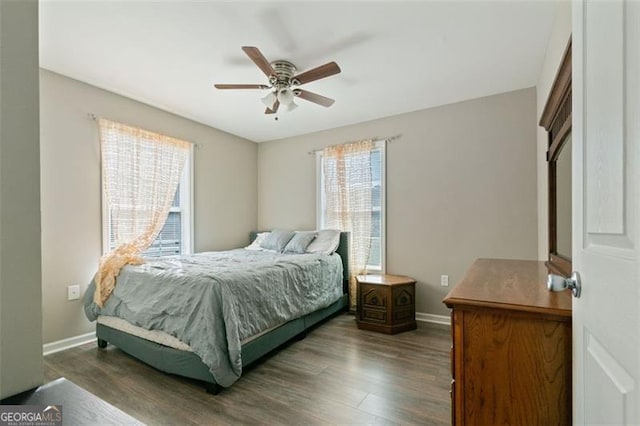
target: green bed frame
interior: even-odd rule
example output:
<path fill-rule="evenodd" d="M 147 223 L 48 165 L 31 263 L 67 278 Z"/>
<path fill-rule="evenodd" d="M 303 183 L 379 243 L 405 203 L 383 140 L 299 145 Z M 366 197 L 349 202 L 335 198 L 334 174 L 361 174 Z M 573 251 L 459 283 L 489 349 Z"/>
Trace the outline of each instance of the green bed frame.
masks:
<path fill-rule="evenodd" d="M 209 369 L 195 353 L 176 349 L 153 342 L 101 324 L 96 324 L 96 334 L 99 348 L 105 348 L 110 343 L 132 356 L 144 362 L 161 371 L 203 381 L 207 393 L 218 394 L 223 388 L 216 382 Z M 304 337 L 308 329 L 340 312 L 346 311 L 348 307 L 349 233 L 342 232 L 340 236 L 340 243 L 337 252 L 341 257 L 343 265 L 343 296 L 331 305 L 302 317 L 292 320 L 261 336 L 248 342 L 241 347 L 241 354 L 243 367 L 247 366 L 294 338 Z M 257 232 L 251 232 L 250 241 L 254 240 Z"/>

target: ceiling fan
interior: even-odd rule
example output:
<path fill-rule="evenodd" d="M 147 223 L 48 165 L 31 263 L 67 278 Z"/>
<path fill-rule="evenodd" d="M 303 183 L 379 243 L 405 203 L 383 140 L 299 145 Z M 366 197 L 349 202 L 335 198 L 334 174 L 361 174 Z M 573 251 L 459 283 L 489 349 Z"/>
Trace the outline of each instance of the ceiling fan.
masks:
<path fill-rule="evenodd" d="M 216 89 L 268 89 L 269 93 L 261 100 L 267 107 L 264 114 L 273 114 L 277 112 L 281 104 L 285 107 L 287 111 L 291 111 L 298 106 L 293 102 L 296 97 L 327 107 L 331 106 L 336 100 L 298 88 L 298 86 L 340 73 L 340 68 L 334 61 L 296 75 L 297 68 L 290 62 L 283 60 L 277 60 L 270 63 L 262 54 L 257 47 L 245 46 L 241 48 L 269 79 L 268 84 L 215 84 Z"/>

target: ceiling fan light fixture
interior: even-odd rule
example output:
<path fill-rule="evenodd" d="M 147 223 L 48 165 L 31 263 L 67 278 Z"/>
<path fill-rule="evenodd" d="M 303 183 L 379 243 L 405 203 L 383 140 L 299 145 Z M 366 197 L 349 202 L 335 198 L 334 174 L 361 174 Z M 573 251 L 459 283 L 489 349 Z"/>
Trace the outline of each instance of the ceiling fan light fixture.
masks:
<path fill-rule="evenodd" d="M 279 89 L 278 92 L 277 97 L 280 103 L 284 105 L 284 106 L 288 106 L 292 104 L 294 100 L 294 94 L 290 88 L 288 87 L 284 87 L 286 88 Z"/>
<path fill-rule="evenodd" d="M 290 112 L 297 108 L 298 106 L 297 104 L 293 102 L 293 99 L 292 102 L 288 105 L 285 106 L 285 110 L 286 112 Z"/>
<path fill-rule="evenodd" d="M 275 92 L 270 92 L 265 96 L 261 99 L 261 100 L 266 107 L 271 108 L 276 100 L 277 98 Z"/>

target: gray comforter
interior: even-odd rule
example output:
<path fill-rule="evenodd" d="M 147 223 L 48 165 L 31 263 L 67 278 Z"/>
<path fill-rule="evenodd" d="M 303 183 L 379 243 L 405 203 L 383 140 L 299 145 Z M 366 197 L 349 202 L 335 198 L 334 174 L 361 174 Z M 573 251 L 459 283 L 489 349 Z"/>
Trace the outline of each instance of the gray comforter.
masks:
<path fill-rule="evenodd" d="M 95 285 L 91 283 L 84 298 L 85 312 L 91 322 L 99 315 L 114 315 L 142 328 L 161 330 L 188 344 L 209 368 L 217 383 L 225 387 L 229 386 L 239 378 L 242 370 L 241 341 L 270 328 L 328 306 L 340 298 L 342 293 L 342 264 L 338 255 L 306 254 L 287 254 L 239 249 L 223 252 L 207 252 L 184 257 L 149 260 L 145 264 L 137 266 L 128 265 L 121 271 L 114 291 L 101 309 L 92 302 Z"/>

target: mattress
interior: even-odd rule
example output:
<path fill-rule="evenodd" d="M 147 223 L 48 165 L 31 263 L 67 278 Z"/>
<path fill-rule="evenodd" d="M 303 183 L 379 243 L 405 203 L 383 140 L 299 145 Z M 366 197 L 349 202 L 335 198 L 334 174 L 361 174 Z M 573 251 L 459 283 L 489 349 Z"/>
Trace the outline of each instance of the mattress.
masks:
<path fill-rule="evenodd" d="M 193 352 L 193 349 L 189 345 L 170 335 L 160 330 L 148 330 L 131 324 L 125 320 L 114 316 L 101 315 L 97 319 L 97 323 L 104 325 L 153 342 L 176 349 L 186 351 Z"/>
<path fill-rule="evenodd" d="M 112 328 L 141 338 L 161 345 L 188 352 L 193 352 L 193 350 L 189 345 L 170 335 L 160 330 L 150 330 L 131 324 L 125 320 L 118 317 L 106 315 L 100 315 L 95 322 Z M 276 326 L 241 341 L 241 344 L 245 344 L 279 327 L 280 326 Z"/>

